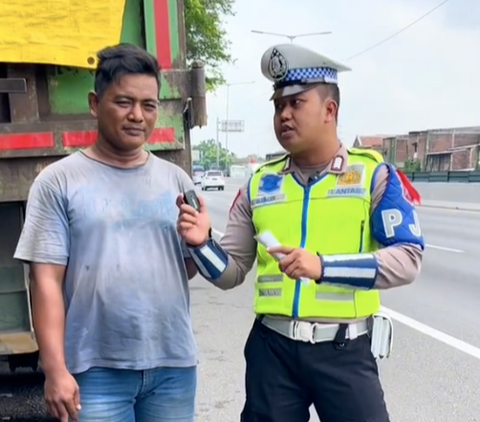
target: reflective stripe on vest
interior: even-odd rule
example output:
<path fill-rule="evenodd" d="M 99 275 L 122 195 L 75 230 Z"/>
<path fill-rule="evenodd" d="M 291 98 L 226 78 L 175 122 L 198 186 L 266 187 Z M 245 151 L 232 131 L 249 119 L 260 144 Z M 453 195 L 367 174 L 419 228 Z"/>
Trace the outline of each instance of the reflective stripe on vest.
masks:
<path fill-rule="evenodd" d="M 276 162 L 260 169 L 252 177 L 249 188 L 249 192 L 252 210 L 252 220 L 257 234 L 268 229 L 284 246 L 302 247 L 312 252 L 326 255 L 335 254 L 356 254 L 360 252 L 370 252 L 377 249 L 370 232 L 370 208 L 371 200 L 370 187 L 374 171 L 379 162 L 364 154 L 349 154 L 346 172 L 342 175 L 326 174 L 305 188 L 298 182 L 293 174 L 277 174 L 284 168 L 284 162 Z M 254 309 L 257 314 L 273 314 L 304 318 L 357 318 L 371 315 L 379 309 L 380 303 L 378 290 L 354 290 L 347 287 L 312 283 L 308 285 L 290 279 L 280 272 L 277 261 L 268 254 L 263 246 L 258 243 L 257 250 L 257 275 L 255 285 L 255 298 Z"/>

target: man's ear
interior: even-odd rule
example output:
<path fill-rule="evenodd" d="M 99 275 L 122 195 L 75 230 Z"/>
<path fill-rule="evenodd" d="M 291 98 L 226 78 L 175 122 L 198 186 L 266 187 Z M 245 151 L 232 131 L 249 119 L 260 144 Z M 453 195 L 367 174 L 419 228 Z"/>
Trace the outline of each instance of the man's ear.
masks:
<path fill-rule="evenodd" d="M 338 115 L 338 105 L 334 100 L 328 99 L 327 99 L 325 104 L 326 110 L 325 123 L 336 122 Z"/>
<path fill-rule="evenodd" d="M 89 105 L 90 113 L 94 118 L 97 118 L 98 112 L 98 104 L 99 100 L 97 95 L 95 92 L 91 91 L 88 95 L 88 101 Z"/>

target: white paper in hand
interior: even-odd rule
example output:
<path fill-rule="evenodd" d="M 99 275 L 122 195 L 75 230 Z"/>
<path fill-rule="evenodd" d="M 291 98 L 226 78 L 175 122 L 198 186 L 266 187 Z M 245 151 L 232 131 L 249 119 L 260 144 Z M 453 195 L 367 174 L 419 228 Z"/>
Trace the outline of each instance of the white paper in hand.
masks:
<path fill-rule="evenodd" d="M 270 231 L 265 231 L 254 237 L 256 238 L 255 239 L 265 247 L 268 248 L 279 246 L 283 246 L 280 243 Z M 284 257 L 285 255 L 281 253 L 276 253 L 271 255 L 275 257 L 275 259 L 278 261 Z M 300 281 L 305 284 L 309 284 L 311 280 L 301 277 Z"/>
<path fill-rule="evenodd" d="M 254 237 L 256 240 L 262 244 L 267 248 L 276 247 L 281 245 L 279 242 L 270 231 L 266 231 Z M 282 259 L 285 255 L 281 253 L 271 254 L 278 260 Z"/>

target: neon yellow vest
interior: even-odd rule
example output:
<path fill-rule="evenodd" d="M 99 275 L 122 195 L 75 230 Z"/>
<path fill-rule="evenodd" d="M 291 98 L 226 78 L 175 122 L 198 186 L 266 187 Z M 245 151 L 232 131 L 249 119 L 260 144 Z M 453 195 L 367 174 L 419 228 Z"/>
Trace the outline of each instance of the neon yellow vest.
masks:
<path fill-rule="evenodd" d="M 285 246 L 302 247 L 315 254 L 329 255 L 336 254 L 352 254 L 375 251 L 378 247 L 371 235 L 370 228 L 371 181 L 376 168 L 383 159 L 376 151 L 349 149 L 347 167 L 343 175 L 327 174 L 306 188 L 296 181 L 294 174 L 278 174 L 285 167 L 286 157 L 265 164 L 252 176 L 249 192 L 252 209 L 252 219 L 257 235 L 267 229 Z M 256 314 L 282 315 L 294 318 L 327 318 L 348 319 L 368 316 L 377 312 L 380 306 L 379 292 L 375 290 L 356 290 L 344 287 L 311 283 L 307 285 L 289 278 L 280 272 L 277 261 L 266 252 L 265 247 L 258 243 L 257 252 L 257 275 L 255 283 L 255 297 L 254 310 Z"/>

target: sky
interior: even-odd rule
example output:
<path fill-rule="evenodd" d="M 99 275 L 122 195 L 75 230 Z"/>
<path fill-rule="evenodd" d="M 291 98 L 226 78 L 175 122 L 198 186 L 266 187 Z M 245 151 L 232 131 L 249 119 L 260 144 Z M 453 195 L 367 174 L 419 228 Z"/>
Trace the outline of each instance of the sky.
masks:
<path fill-rule="evenodd" d="M 480 0 L 450 0 L 425 18 L 385 43 L 355 57 L 359 53 L 371 47 L 412 23 L 437 5 L 442 0 L 297 0 L 296 6 L 291 0 L 237 0 L 235 6 L 236 15 L 225 20 L 225 26 L 235 64 L 221 67 L 228 83 L 232 84 L 228 90 L 228 120 L 244 120 L 245 129 L 243 133 L 220 134 L 220 143 L 239 156 L 251 154 L 263 155 L 280 149 L 272 129 L 273 104 L 269 100 L 272 90 L 270 82 L 260 72 L 260 60 L 265 50 L 274 45 L 290 42 L 287 38 L 251 33 L 256 30 L 295 35 L 305 33 L 332 31 L 330 35 L 299 37 L 293 42 L 317 51 L 350 67 L 352 71 L 339 74 L 341 101 L 338 133 L 344 145 L 351 145 L 357 135 L 400 134 L 418 130 L 480 125 Z M 193 144 L 216 137 L 216 119 L 227 119 L 227 87 L 223 86 L 207 96 L 208 126 L 192 131 Z"/>

